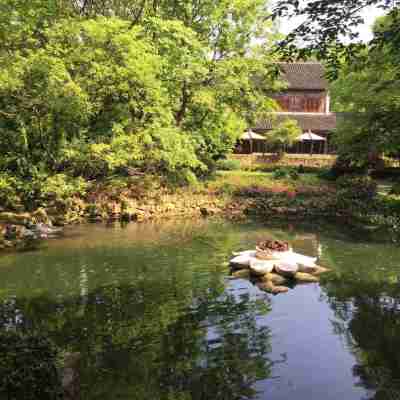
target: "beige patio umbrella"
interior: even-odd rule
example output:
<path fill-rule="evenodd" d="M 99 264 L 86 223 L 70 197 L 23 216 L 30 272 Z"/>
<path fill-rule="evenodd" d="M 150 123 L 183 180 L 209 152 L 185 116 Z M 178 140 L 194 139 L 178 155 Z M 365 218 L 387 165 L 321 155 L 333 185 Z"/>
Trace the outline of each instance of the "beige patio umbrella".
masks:
<path fill-rule="evenodd" d="M 242 140 L 249 140 L 250 142 L 250 153 L 253 153 L 253 141 L 257 140 L 260 141 L 266 141 L 266 139 L 265 137 L 254 132 L 250 129 L 245 132 L 244 132 L 240 138 Z"/>
<path fill-rule="evenodd" d="M 298 141 L 301 142 L 311 141 L 311 148 L 310 153 L 312 156 L 313 152 L 313 144 L 315 141 L 318 142 L 325 142 L 328 140 L 327 139 L 321 136 L 315 134 L 309 130 L 308 132 L 304 133 L 298 137 Z"/>

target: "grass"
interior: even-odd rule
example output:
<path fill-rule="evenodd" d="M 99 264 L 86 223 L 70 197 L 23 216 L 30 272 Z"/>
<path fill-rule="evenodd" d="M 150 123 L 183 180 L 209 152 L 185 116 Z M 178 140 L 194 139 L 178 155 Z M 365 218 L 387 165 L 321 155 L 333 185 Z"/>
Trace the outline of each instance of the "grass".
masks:
<path fill-rule="evenodd" d="M 308 186 L 318 187 L 327 185 L 326 181 L 322 180 L 316 173 L 300 174 L 298 179 L 284 178 L 286 179 L 275 179 L 273 173 L 269 172 L 232 171 L 218 171 L 212 180 L 209 180 L 206 184 L 207 188 L 214 191 L 221 191 L 227 194 L 231 194 L 245 188 L 253 187 L 257 187 L 261 189 L 269 189 L 277 191 L 292 190 L 302 187 Z"/>

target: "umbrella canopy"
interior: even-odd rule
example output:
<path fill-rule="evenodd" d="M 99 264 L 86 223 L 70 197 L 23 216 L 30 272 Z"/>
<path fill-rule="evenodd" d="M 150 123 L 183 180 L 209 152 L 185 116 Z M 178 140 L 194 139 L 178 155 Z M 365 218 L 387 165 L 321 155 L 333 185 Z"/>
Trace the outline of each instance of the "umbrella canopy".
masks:
<path fill-rule="evenodd" d="M 250 130 L 248 131 L 247 131 L 242 135 L 240 139 L 243 140 L 266 140 L 266 138 L 265 137 L 254 132 Z"/>
<path fill-rule="evenodd" d="M 298 141 L 326 141 L 327 139 L 318 135 L 315 134 L 310 131 L 306 132 L 308 133 L 303 133 L 302 135 L 298 137 Z"/>

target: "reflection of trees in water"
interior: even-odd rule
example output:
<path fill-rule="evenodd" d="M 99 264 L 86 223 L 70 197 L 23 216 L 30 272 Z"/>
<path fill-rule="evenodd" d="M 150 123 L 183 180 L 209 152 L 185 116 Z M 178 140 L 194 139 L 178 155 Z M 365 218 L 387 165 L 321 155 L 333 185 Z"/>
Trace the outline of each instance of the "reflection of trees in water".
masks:
<path fill-rule="evenodd" d="M 255 394 L 252 386 L 256 381 L 268 378 L 271 372 L 272 362 L 266 357 L 271 350 L 270 339 L 270 331 L 268 327 L 258 326 L 256 320 L 258 315 L 265 312 L 265 304 L 253 302 L 246 295 L 237 301 L 232 294 L 216 300 L 205 299 L 196 308 L 195 313 L 186 316 L 169 327 L 168 334 L 163 337 L 165 348 L 160 360 L 163 372 L 160 381 L 166 391 L 176 395 L 176 391 L 188 394 L 186 398 L 195 399 L 235 399 L 252 398 Z M 198 336 L 192 335 L 199 330 L 204 330 L 204 334 Z M 176 361 L 171 365 L 171 359 Z"/>
<path fill-rule="evenodd" d="M 350 268 L 339 276 L 331 278 L 324 285 L 328 300 L 338 320 L 333 321 L 334 331 L 345 339 L 347 345 L 356 357 L 357 363 L 353 368 L 354 377 L 359 378 L 358 385 L 375 392 L 371 399 L 378 400 L 400 400 L 400 287 L 390 276 L 388 271 L 378 274 L 375 269 L 364 269 L 357 274 Z"/>
<path fill-rule="evenodd" d="M 80 377 L 83 398 L 185 399 L 233 399 L 252 398 L 254 394 L 252 387 L 257 380 L 268 378 L 272 365 L 267 356 L 270 351 L 270 328 L 257 325 L 256 320 L 259 315 L 269 311 L 264 302 L 259 302 L 246 296 L 240 297 L 223 293 L 217 288 L 205 292 L 187 307 L 180 291 L 167 298 L 160 298 L 148 288 L 146 293 L 139 287 L 118 284 L 105 286 L 85 294 L 85 299 L 78 297 L 53 302 L 44 296 L 31 299 L 20 298 L 4 300 L 0 305 L 0 330 L 5 328 L 27 333 L 36 331 L 52 339 L 61 355 L 67 351 L 81 353 Z"/>

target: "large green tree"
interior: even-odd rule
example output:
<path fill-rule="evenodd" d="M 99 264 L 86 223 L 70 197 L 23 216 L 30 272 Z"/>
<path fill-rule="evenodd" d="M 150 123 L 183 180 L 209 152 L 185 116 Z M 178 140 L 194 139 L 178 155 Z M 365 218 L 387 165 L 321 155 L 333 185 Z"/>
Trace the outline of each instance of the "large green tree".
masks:
<path fill-rule="evenodd" d="M 3 130 L 1 168 L 24 175 L 31 174 L 31 168 L 58 170 L 77 163 L 81 166 L 74 171 L 112 171 L 124 165 L 131 165 L 160 172 L 201 171 L 232 149 L 237 138 L 247 125 L 275 106 L 268 93 L 275 88 L 275 79 L 270 73 L 272 60 L 255 43 L 270 43 L 272 35 L 267 6 L 264 0 L 210 1 L 148 1 L 112 0 L 108 1 L 38 0 L 28 4 L 20 0 L 5 0 L 0 7 L 0 63 L 3 67 L 0 77 L 1 126 Z M 85 161 L 93 159 L 97 166 L 90 169 Z"/>
<path fill-rule="evenodd" d="M 74 143 L 83 144 L 76 150 L 81 153 L 86 144 L 89 148 L 88 158 L 100 151 L 100 157 L 113 163 L 112 154 L 118 155 L 120 162 L 153 165 L 173 169 L 179 166 L 195 167 L 197 163 L 193 145 L 183 133 L 173 126 L 170 102 L 160 79 L 163 61 L 145 35 L 141 28 L 133 28 L 125 21 L 110 18 L 84 21 L 67 20 L 54 25 L 43 33 L 47 44 L 41 48 L 27 51 L 26 56 L 14 55 L 14 62 L 2 72 L 0 79 L 0 101 L 2 105 L 2 117 L 0 122 L 3 132 L 1 139 L 3 151 L 3 166 L 17 170 L 23 159 L 29 166 L 42 165 L 50 170 L 59 167 L 62 153 L 73 156 Z"/>
<path fill-rule="evenodd" d="M 296 18 L 300 21 L 297 26 L 278 46 L 280 54 L 290 58 L 317 57 L 324 60 L 330 66 L 330 72 L 333 77 L 337 76 L 340 65 L 347 59 L 352 59 L 365 49 L 367 45 L 359 40 L 359 34 L 358 27 L 364 22 L 363 14 L 369 7 L 374 6 L 385 10 L 390 18 L 384 30 L 376 34 L 369 46 L 381 48 L 391 44 L 393 49 L 399 48 L 400 40 L 399 8 L 400 4 L 398 0 L 312 0 L 308 1 L 290 0 L 278 0 L 273 12 L 273 18 Z"/>
<path fill-rule="evenodd" d="M 338 131 L 336 137 L 340 151 L 356 162 L 365 162 L 372 153 L 386 153 L 398 155 L 400 150 L 400 133 L 398 119 L 400 108 L 400 86 L 398 78 L 399 74 L 397 54 L 393 50 L 393 44 L 389 42 L 384 46 L 372 48 L 364 51 L 364 58 L 362 63 L 356 61 L 347 64 L 339 78 L 332 84 L 333 106 L 336 111 L 344 112 L 345 118 L 339 119 Z M 391 22 L 390 17 L 385 17 L 377 20 L 374 30 L 375 35 L 379 35 Z"/>

